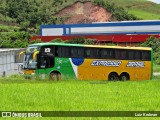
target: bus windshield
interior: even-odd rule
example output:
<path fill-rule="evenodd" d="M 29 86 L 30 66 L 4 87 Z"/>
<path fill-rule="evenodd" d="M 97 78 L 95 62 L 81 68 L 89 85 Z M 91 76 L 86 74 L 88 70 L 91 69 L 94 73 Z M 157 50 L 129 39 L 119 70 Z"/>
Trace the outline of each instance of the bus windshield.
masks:
<path fill-rule="evenodd" d="M 33 53 L 29 54 L 26 54 L 25 57 L 24 65 L 24 69 L 35 69 L 36 67 L 37 62 L 33 60 Z"/>
<path fill-rule="evenodd" d="M 36 69 L 37 64 L 37 60 L 34 60 L 33 57 L 34 52 L 39 51 L 39 47 L 37 46 L 29 46 L 26 51 L 24 63 L 24 69 Z"/>

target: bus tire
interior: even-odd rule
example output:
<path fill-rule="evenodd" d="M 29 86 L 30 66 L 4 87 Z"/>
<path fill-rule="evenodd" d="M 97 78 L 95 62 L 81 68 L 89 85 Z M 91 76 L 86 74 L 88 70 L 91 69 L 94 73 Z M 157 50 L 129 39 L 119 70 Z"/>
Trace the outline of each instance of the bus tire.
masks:
<path fill-rule="evenodd" d="M 59 73 L 57 73 L 57 80 L 61 80 L 61 74 Z"/>
<path fill-rule="evenodd" d="M 59 72 L 55 71 L 56 72 L 52 72 L 50 75 L 50 80 L 61 80 L 61 74 Z"/>
<path fill-rule="evenodd" d="M 119 79 L 118 74 L 115 72 L 113 72 L 108 75 L 108 80 L 111 81 L 118 81 Z"/>
<path fill-rule="evenodd" d="M 120 78 L 121 81 L 125 81 L 130 80 L 130 77 L 128 73 L 124 72 L 125 73 L 121 73 Z"/>
<path fill-rule="evenodd" d="M 50 80 L 57 80 L 57 73 L 53 72 L 50 74 Z"/>

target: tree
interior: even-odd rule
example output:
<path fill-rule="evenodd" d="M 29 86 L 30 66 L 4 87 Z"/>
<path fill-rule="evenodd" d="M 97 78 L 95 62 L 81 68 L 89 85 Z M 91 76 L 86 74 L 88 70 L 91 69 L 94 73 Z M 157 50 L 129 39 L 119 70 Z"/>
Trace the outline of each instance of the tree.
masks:
<path fill-rule="evenodd" d="M 85 42 L 85 38 L 83 37 L 77 37 L 79 38 L 74 38 L 66 42 L 69 42 L 67 43 L 78 44 L 83 44 Z"/>
<path fill-rule="evenodd" d="M 86 39 L 84 43 L 84 44 L 93 45 L 95 44 L 95 40 L 91 39 Z"/>
<path fill-rule="evenodd" d="M 142 43 L 141 46 L 144 47 L 151 47 L 153 50 L 153 56 L 156 64 L 160 64 L 160 39 L 158 38 L 154 38 L 156 37 L 152 36 L 145 41 L 147 42 Z"/>
<path fill-rule="evenodd" d="M 156 38 L 153 36 L 149 37 L 146 41 L 147 42 L 142 43 L 141 46 L 144 47 L 151 47 L 155 53 L 156 52 L 157 52 L 160 46 L 160 39 Z"/>
<path fill-rule="evenodd" d="M 113 14 L 113 18 L 114 16 L 117 20 L 121 21 L 126 20 L 138 20 L 141 18 L 137 18 L 137 17 L 133 15 L 128 13 L 124 8 L 116 6 L 115 4 L 107 1 L 104 2 L 103 0 L 94 0 L 94 4 L 98 5 L 105 8 L 106 9 Z"/>
<path fill-rule="evenodd" d="M 55 43 L 57 43 L 55 42 L 61 43 L 65 42 L 60 38 L 56 38 L 56 39 L 49 41 Z"/>

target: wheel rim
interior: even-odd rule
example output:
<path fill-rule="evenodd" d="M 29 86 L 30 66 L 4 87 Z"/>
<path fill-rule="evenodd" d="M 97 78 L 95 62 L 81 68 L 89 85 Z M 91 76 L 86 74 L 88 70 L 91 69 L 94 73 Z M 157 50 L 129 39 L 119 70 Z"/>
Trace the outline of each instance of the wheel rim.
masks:
<path fill-rule="evenodd" d="M 55 73 L 51 73 L 50 78 L 52 80 L 57 80 L 57 75 Z"/>
<path fill-rule="evenodd" d="M 61 75 L 59 74 L 57 74 L 57 80 L 61 80 Z"/>
<path fill-rule="evenodd" d="M 110 76 L 109 74 L 108 80 L 111 81 L 118 81 L 119 80 L 117 75 L 115 74 L 111 74 Z"/>
<path fill-rule="evenodd" d="M 128 75 L 121 75 L 120 79 L 121 77 L 121 81 L 125 81 L 129 80 L 129 79 Z"/>
<path fill-rule="evenodd" d="M 122 76 L 121 80 L 125 81 L 126 79 L 127 81 L 127 77 L 126 76 Z"/>

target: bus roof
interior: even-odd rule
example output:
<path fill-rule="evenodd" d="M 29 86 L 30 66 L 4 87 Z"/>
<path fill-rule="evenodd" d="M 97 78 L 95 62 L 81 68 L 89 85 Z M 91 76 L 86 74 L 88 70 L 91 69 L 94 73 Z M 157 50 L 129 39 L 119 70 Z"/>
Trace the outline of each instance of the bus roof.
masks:
<path fill-rule="evenodd" d="M 30 46 L 41 46 L 50 45 L 54 45 L 67 46 L 79 46 L 83 47 L 85 45 L 81 44 L 73 44 L 59 43 L 55 43 L 49 42 L 46 42 L 42 43 L 38 43 L 28 45 Z"/>
<path fill-rule="evenodd" d="M 46 42 L 44 43 L 37 43 L 29 45 L 30 46 L 39 46 L 54 45 L 67 46 L 71 46 L 84 47 L 88 47 L 103 48 L 111 48 L 115 49 L 114 48 L 121 49 L 125 49 L 140 50 L 152 50 L 152 48 L 148 47 L 133 47 L 129 46 L 125 47 L 119 46 L 114 46 L 100 45 L 92 45 L 78 44 L 74 44 L 62 43 L 58 43 Z"/>

